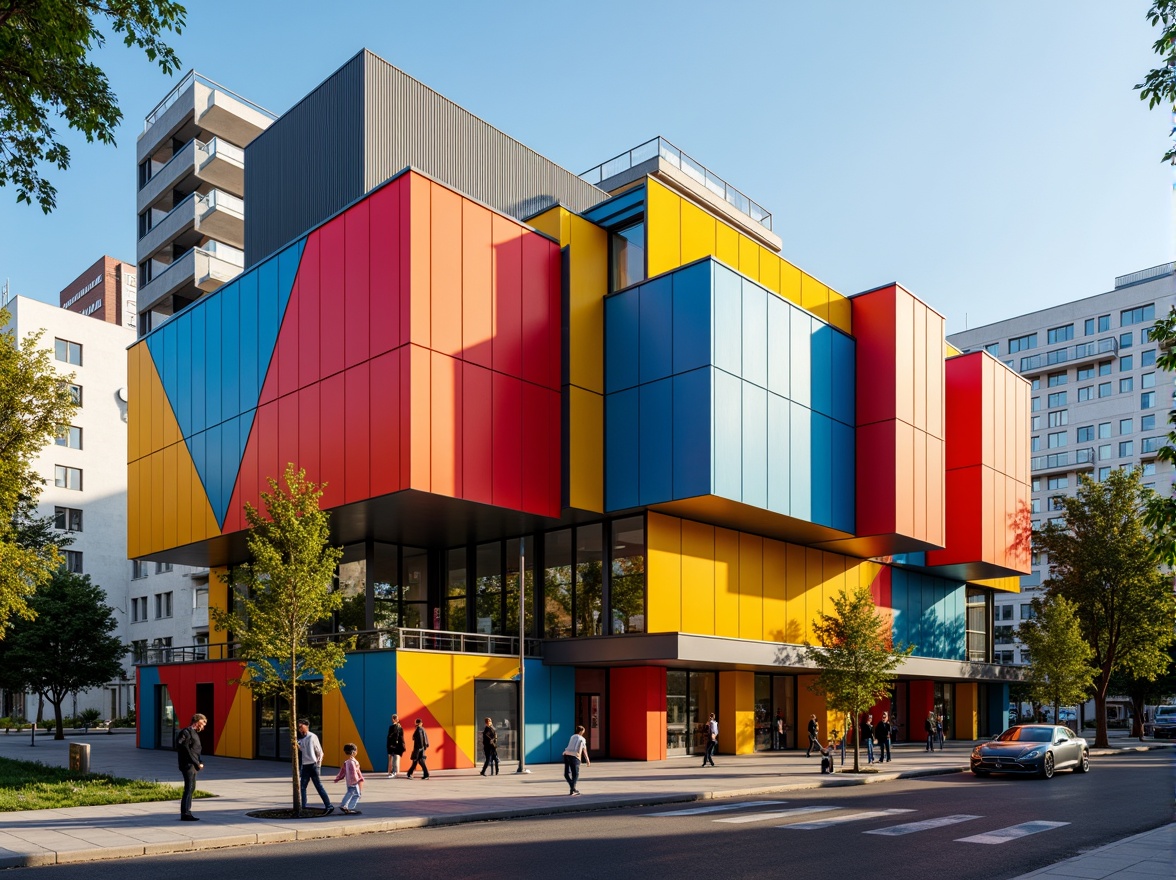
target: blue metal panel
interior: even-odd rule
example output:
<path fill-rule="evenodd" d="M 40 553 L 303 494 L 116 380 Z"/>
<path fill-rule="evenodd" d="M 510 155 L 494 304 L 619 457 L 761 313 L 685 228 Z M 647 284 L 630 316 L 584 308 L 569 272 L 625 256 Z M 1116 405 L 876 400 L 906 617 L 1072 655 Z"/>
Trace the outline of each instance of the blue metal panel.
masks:
<path fill-rule="evenodd" d="M 855 424 L 855 378 L 856 344 L 852 338 L 834 329 L 831 336 L 832 394 L 832 417 L 843 423 L 851 426 Z"/>
<path fill-rule="evenodd" d="M 240 288 L 234 285 L 222 290 L 219 298 L 221 305 L 221 322 L 220 326 L 223 399 L 222 400 L 222 418 L 226 419 L 239 415 L 242 409 L 240 387 L 241 311 L 239 299 Z"/>
<path fill-rule="evenodd" d="M 199 303 L 189 310 L 191 330 L 190 342 L 191 376 L 191 422 L 186 431 L 186 436 L 201 432 L 206 429 L 208 424 L 206 407 L 207 383 L 205 379 L 207 355 L 206 340 L 206 313 Z"/>
<path fill-rule="evenodd" d="M 891 606 L 893 610 L 893 619 L 892 636 L 895 646 L 906 646 L 910 644 L 909 631 L 908 592 L 908 572 L 896 568 L 892 570 L 891 585 Z"/>
<path fill-rule="evenodd" d="M 741 414 L 742 404 L 741 380 L 719 369 L 713 371 L 713 434 L 714 438 L 713 467 L 714 476 L 713 485 L 715 494 L 736 501 L 742 500 L 742 418 Z"/>
<path fill-rule="evenodd" d="M 283 321 L 306 241 L 303 237 L 289 246 L 278 254 L 278 321 L 279 327 Z"/>
<path fill-rule="evenodd" d="M 708 260 L 687 267 L 672 274 L 673 284 L 673 373 L 679 374 L 711 364 L 711 285 L 714 265 Z"/>
<path fill-rule="evenodd" d="M 785 398 L 790 398 L 790 320 L 793 309 L 786 301 L 776 296 L 772 295 L 767 297 L 767 328 L 768 390 Z"/>
<path fill-rule="evenodd" d="M 610 230 L 627 225 L 629 221 L 644 214 L 646 193 L 644 183 L 642 185 L 601 203 L 584 212 L 582 216 L 596 224 Z"/>
<path fill-rule="evenodd" d="M 767 399 L 767 434 L 768 438 L 767 453 L 767 506 L 770 510 L 787 515 L 791 512 L 790 486 L 790 449 L 791 445 L 790 430 L 790 412 L 791 404 L 783 397 L 769 392 Z"/>
<path fill-rule="evenodd" d="M 639 334 L 639 288 L 634 288 L 605 298 L 605 380 L 606 394 L 635 386 L 639 380 L 638 354 Z"/>
<path fill-rule="evenodd" d="M 714 365 L 734 376 L 741 376 L 742 366 L 741 342 L 742 330 L 742 280 L 740 276 L 726 267 L 716 263 L 714 267 L 713 297 L 714 355 Z"/>
<path fill-rule="evenodd" d="M 790 409 L 790 515 L 796 518 L 812 521 L 812 489 L 811 410 L 792 402 Z"/>
<path fill-rule="evenodd" d="M 219 524 L 223 526 L 239 470 L 244 449 L 242 441 L 243 430 L 242 423 L 251 421 L 254 410 L 247 415 L 234 417 L 223 423 L 220 436 L 221 464 L 219 489 L 221 502 L 219 506 L 214 508 Z"/>
<path fill-rule="evenodd" d="M 572 721 L 574 714 L 575 669 L 571 667 L 547 667 L 538 659 L 527 659 L 525 663 L 525 691 L 527 710 L 527 760 L 536 763 L 562 763 L 561 753 L 572 733 Z"/>
<path fill-rule="evenodd" d="M 207 472 L 206 464 L 207 458 L 206 452 L 208 437 L 206 431 L 200 431 L 187 438 L 188 448 L 197 474 L 200 478 L 206 495 L 208 496 L 208 485 L 205 476 Z"/>
<path fill-rule="evenodd" d="M 813 320 L 809 314 L 798 308 L 790 307 L 790 389 L 789 398 L 794 402 L 809 408 L 812 396 L 810 387 L 811 367 L 811 332 Z"/>
<path fill-rule="evenodd" d="M 810 417 L 812 429 L 811 441 L 812 481 L 811 489 L 812 509 L 810 521 L 828 526 L 833 526 L 832 482 L 833 462 L 832 437 L 832 422 L 828 417 L 818 412 L 812 412 Z"/>
<path fill-rule="evenodd" d="M 989 682 L 983 690 L 987 693 L 986 703 L 980 710 L 987 713 L 988 728 L 991 734 L 1002 732 L 1009 727 L 1008 707 L 1009 703 L 1009 687 L 1007 683 Z"/>
<path fill-rule="evenodd" d="M 240 407 L 244 412 L 255 408 L 260 393 L 261 381 L 257 340 L 258 324 L 258 306 L 257 273 L 249 273 L 238 282 L 240 307 L 239 362 Z"/>
<path fill-rule="evenodd" d="M 663 379 L 671 375 L 673 371 L 673 282 L 671 276 L 665 275 L 639 286 L 639 336 L 638 345 L 639 367 L 639 382 L 643 384 Z"/>
<path fill-rule="evenodd" d="M 140 748 L 155 749 L 158 736 L 157 722 L 160 714 L 156 699 L 158 686 L 160 682 L 157 666 L 138 666 L 138 672 L 136 716 L 138 720 L 139 732 L 138 743 Z M 171 744 L 167 742 L 166 746 L 170 748 Z"/>
<path fill-rule="evenodd" d="M 259 358 L 259 389 L 264 387 L 270 365 L 279 328 L 277 261 L 270 259 L 259 265 L 252 273 L 256 277 L 258 303 L 257 334 Z"/>
<path fill-rule="evenodd" d="M 205 433 L 206 438 L 205 453 L 205 467 L 201 475 L 212 511 L 219 525 L 223 523 L 223 511 L 229 502 L 223 484 L 223 473 L 222 464 L 225 452 L 222 440 L 226 423 L 219 423 L 210 427 Z M 235 425 L 232 432 L 235 440 L 237 433 Z"/>
<path fill-rule="evenodd" d="M 174 391 L 173 406 L 178 425 L 182 436 L 186 436 L 192 431 L 193 417 L 193 372 L 195 368 L 192 364 L 192 319 L 190 311 L 173 318 L 169 324 L 174 324 L 177 342 L 177 362 L 192 365 L 189 369 L 182 371 L 173 384 Z"/>
<path fill-rule="evenodd" d="M 223 325 L 221 304 L 223 298 L 214 294 L 200 303 L 198 307 L 202 307 L 205 313 L 206 329 L 205 343 L 207 351 L 205 371 L 206 393 L 206 409 L 207 423 L 210 427 L 219 423 L 224 417 L 222 406 L 224 394 L 222 383 L 224 376 L 221 359 Z"/>
<path fill-rule="evenodd" d="M 710 494 L 712 490 L 711 475 L 712 464 L 711 449 L 711 385 L 713 370 L 708 367 L 677 375 L 673 379 L 673 499 L 681 499 Z"/>
<path fill-rule="evenodd" d="M 174 415 L 175 411 L 174 390 L 178 384 L 179 371 L 178 348 L 178 329 L 169 322 L 163 328 L 165 332 L 161 334 L 164 342 L 163 360 L 161 381 Z"/>
<path fill-rule="evenodd" d="M 832 526 L 840 530 L 853 533 L 855 528 L 855 431 L 852 426 L 835 421 L 831 423 L 832 435 Z"/>
<path fill-rule="evenodd" d="M 640 447 L 639 470 L 639 504 L 646 505 L 669 501 L 673 496 L 673 379 L 668 378 L 643 385 L 639 388 L 640 422 L 639 437 Z"/>
<path fill-rule="evenodd" d="M 742 483 L 741 499 L 744 503 L 767 509 L 768 505 L 768 426 L 767 401 L 768 393 L 765 388 L 752 384 L 745 380 L 742 384 Z M 746 355 L 747 347 L 745 343 L 744 350 Z"/>
<path fill-rule="evenodd" d="M 812 398 L 810 406 L 814 411 L 831 417 L 833 408 L 832 403 L 832 343 L 831 336 L 837 332 L 828 325 L 818 320 L 812 320 L 811 379 Z"/>
<path fill-rule="evenodd" d="M 767 345 L 768 338 L 767 302 L 769 297 L 775 298 L 768 291 L 744 277 L 742 284 L 742 365 L 740 374 L 745 381 L 766 389 L 768 385 Z"/>
<path fill-rule="evenodd" d="M 637 506 L 639 478 L 638 470 L 639 458 L 638 430 L 639 426 L 639 393 L 636 387 L 606 395 L 605 432 L 605 477 L 606 506 L 607 510 L 619 510 Z"/>

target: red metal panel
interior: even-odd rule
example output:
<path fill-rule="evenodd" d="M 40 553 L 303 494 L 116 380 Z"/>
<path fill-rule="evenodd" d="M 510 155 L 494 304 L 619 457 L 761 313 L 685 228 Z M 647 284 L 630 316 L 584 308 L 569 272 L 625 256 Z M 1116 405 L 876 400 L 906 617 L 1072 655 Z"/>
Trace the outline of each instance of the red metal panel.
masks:
<path fill-rule="evenodd" d="M 342 373 L 336 373 L 320 383 L 320 469 L 322 480 L 326 483 L 320 505 L 324 510 L 340 506 L 344 503 L 346 489 L 345 474 L 345 459 L 346 453 L 344 427 L 347 417 L 345 380 Z"/>
<path fill-rule="evenodd" d="M 259 431 L 257 414 L 255 411 L 249 437 L 246 443 L 223 526 L 222 533 L 227 534 L 245 529 L 246 525 L 243 514 L 243 506 L 248 497 L 248 493 L 255 491 L 257 476 L 258 444 Z"/>
<path fill-rule="evenodd" d="M 550 405 L 549 398 L 559 396 L 547 389 L 531 383 L 522 383 L 523 423 L 528 427 L 522 434 L 522 459 L 526 464 L 521 480 L 522 510 L 553 516 L 559 516 L 559 483 L 555 485 L 555 512 L 551 513 L 550 457 L 559 455 L 558 437 L 553 445 L 550 427 L 548 423 Z"/>
<path fill-rule="evenodd" d="M 407 262 L 408 276 L 408 296 L 403 298 L 402 327 L 408 329 L 408 341 L 414 344 L 429 347 L 431 343 L 430 323 L 431 261 L 430 241 L 431 235 L 431 198 L 432 182 L 416 174 L 409 173 L 409 182 L 407 238 L 409 257 Z"/>
<path fill-rule="evenodd" d="M 301 389 L 298 393 L 298 466 L 306 470 L 307 478 L 316 483 L 322 483 L 322 472 L 319 453 L 320 443 L 320 385 L 315 383 Z"/>
<path fill-rule="evenodd" d="M 400 382 L 399 405 L 399 425 L 400 473 L 399 486 L 404 490 L 411 486 L 412 466 L 411 383 L 411 362 L 410 353 L 413 346 L 403 345 L 396 352 L 399 368 L 398 373 Z M 402 328 L 408 326 L 402 323 Z"/>
<path fill-rule="evenodd" d="M 345 446 L 345 504 L 370 498 L 370 438 L 369 415 L 370 392 L 368 364 L 366 362 L 344 371 L 345 401 L 344 442 Z"/>
<path fill-rule="evenodd" d="M 276 341 L 273 354 L 271 358 L 271 372 L 277 371 L 277 397 L 292 393 L 297 389 L 299 376 L 299 351 L 297 343 L 299 336 L 299 318 L 298 309 L 287 306 Z M 296 278 L 291 293 L 292 299 L 299 296 L 299 285 Z M 237 377 L 225 377 L 226 381 L 235 381 Z"/>
<path fill-rule="evenodd" d="M 894 285 L 854 296 L 850 299 L 856 347 L 856 417 L 858 425 L 895 418 L 895 365 L 894 302 L 897 292 Z"/>
<path fill-rule="evenodd" d="M 547 288 L 548 304 L 548 362 L 545 374 L 554 377 L 554 389 L 559 390 L 562 382 L 562 370 L 563 338 L 562 256 L 560 248 L 553 246 L 549 251 Z"/>
<path fill-rule="evenodd" d="M 493 469 L 492 473 L 493 503 L 498 506 L 520 509 L 522 476 L 522 450 L 521 441 L 524 428 L 521 423 L 522 409 L 522 383 L 518 379 L 494 372 L 492 382 L 492 417 Z"/>
<path fill-rule="evenodd" d="M 525 231 L 508 219 L 495 215 L 492 220 L 494 244 L 493 347 L 493 366 L 496 371 L 513 376 L 521 376 L 522 364 L 521 337 L 522 263 L 522 241 Z"/>
<path fill-rule="evenodd" d="M 284 485 L 282 478 L 288 464 L 294 464 L 296 469 L 300 466 L 298 443 L 299 423 L 298 394 L 294 393 L 279 398 L 278 403 L 277 475 L 280 484 Z"/>
<path fill-rule="evenodd" d="M 370 484 L 372 497 L 378 497 L 401 489 L 400 444 L 400 359 L 398 353 L 392 352 L 374 358 L 370 363 Z"/>
<path fill-rule="evenodd" d="M 402 177 L 374 193 L 370 198 L 369 257 L 370 324 L 369 351 L 372 356 L 380 355 L 398 346 L 400 342 L 401 251 L 404 237 L 400 219 L 400 201 L 406 178 Z"/>
<path fill-rule="evenodd" d="M 320 375 L 324 377 L 340 372 L 344 366 L 345 332 L 344 304 L 345 300 L 345 230 L 344 219 L 341 215 L 320 228 L 320 292 L 319 311 Z"/>
<path fill-rule="evenodd" d="M 303 388 L 319 380 L 321 376 L 319 359 L 320 343 L 319 313 L 320 309 L 320 234 L 316 231 L 308 236 L 297 277 L 298 283 L 287 310 L 287 314 L 297 314 L 297 324 L 298 332 L 295 337 L 298 345 L 297 367 L 298 373 L 298 386 Z"/>
<path fill-rule="evenodd" d="M 945 383 L 946 411 L 946 427 L 945 466 L 948 470 L 978 464 L 982 461 L 982 440 L 984 431 L 982 402 L 984 361 L 987 355 L 981 352 L 951 358 L 946 363 Z"/>
<path fill-rule="evenodd" d="M 411 344 L 408 348 L 410 364 L 408 375 L 410 389 L 408 402 L 410 425 L 409 446 L 410 458 L 410 479 L 406 487 L 431 492 L 431 460 L 432 456 L 431 439 L 431 351 Z"/>
<path fill-rule="evenodd" d="M 455 497 L 462 497 L 462 373 L 462 363 L 455 358 L 442 353 L 431 352 L 430 446 L 431 458 L 430 485 L 432 493 Z"/>
<path fill-rule="evenodd" d="M 895 421 L 887 420 L 859 426 L 856 430 L 856 530 L 859 535 L 885 535 L 897 532 L 896 514 Z"/>
<path fill-rule="evenodd" d="M 492 367 L 492 349 L 493 321 L 492 290 L 493 266 L 492 211 L 468 200 L 464 200 L 462 208 L 462 360 L 488 367 Z"/>
<path fill-rule="evenodd" d="M 468 500 L 489 504 L 493 503 L 493 480 L 492 436 L 489 428 L 492 423 L 492 372 L 474 364 L 464 363 L 462 373 L 463 377 L 462 458 L 463 490 L 462 497 Z"/>
<path fill-rule="evenodd" d="M 545 409 L 540 418 L 542 432 L 547 449 L 546 463 L 547 467 L 546 479 L 547 493 L 544 505 L 536 511 L 546 516 L 559 517 L 562 507 L 562 397 L 559 392 L 552 391 L 544 394 L 543 399 Z"/>
<path fill-rule="evenodd" d="M 933 566 L 993 560 L 987 558 L 984 551 L 983 507 L 985 500 L 983 466 L 978 464 L 972 467 L 947 470 L 945 475 L 946 515 L 945 549 L 927 552 L 927 564 Z"/>
<path fill-rule="evenodd" d="M 609 670 L 609 749 L 611 757 L 638 760 L 660 760 L 666 757 L 666 669 L 662 667 L 620 667 Z"/>
<path fill-rule="evenodd" d="M 367 360 L 369 356 L 370 315 L 369 258 L 369 200 L 363 200 L 348 209 L 342 218 L 344 222 L 345 285 L 343 303 L 345 321 L 344 336 L 345 340 L 344 357 L 345 367 L 350 367 Z"/>
<path fill-rule="evenodd" d="M 414 236 L 427 232 L 429 240 L 430 272 L 430 295 L 429 299 L 431 348 L 435 351 L 454 356 L 460 355 L 462 346 L 462 218 L 463 198 L 440 184 L 430 183 L 431 205 L 430 223 L 427 230 L 414 229 Z"/>
<path fill-rule="evenodd" d="M 934 682 L 930 680 L 911 680 L 908 686 L 908 704 L 906 712 L 908 727 L 905 733 L 905 739 L 912 742 L 926 742 L 924 724 L 929 712 L 933 712 L 935 707 L 934 692 Z"/>
<path fill-rule="evenodd" d="M 549 240 L 535 233 L 528 232 L 521 238 L 521 309 L 520 322 L 522 362 L 521 378 L 548 387 L 558 387 L 559 377 L 549 375 L 549 330 L 551 321 L 558 318 L 558 313 L 549 314 L 550 302 L 547 289 L 550 277 L 548 264 L 551 250 L 555 245 Z"/>
<path fill-rule="evenodd" d="M 279 455 L 278 439 L 279 423 L 279 413 L 277 401 L 258 407 L 257 422 L 258 443 L 257 448 L 257 478 L 252 490 L 243 493 L 243 501 L 253 503 L 255 507 L 259 505 L 261 491 L 268 491 L 267 478 L 281 479 L 281 469 L 278 461 Z"/>

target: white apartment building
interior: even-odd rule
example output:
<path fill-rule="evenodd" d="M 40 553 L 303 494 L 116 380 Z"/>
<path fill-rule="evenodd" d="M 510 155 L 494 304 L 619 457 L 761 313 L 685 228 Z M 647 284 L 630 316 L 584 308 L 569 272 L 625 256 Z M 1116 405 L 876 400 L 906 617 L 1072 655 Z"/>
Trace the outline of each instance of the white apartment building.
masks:
<path fill-rule="evenodd" d="M 127 366 L 126 347 L 134 341 L 135 330 L 24 297 L 16 297 L 7 304 L 11 317 L 9 325 L 22 342 L 31 332 L 43 331 L 39 344 L 49 351 L 62 375 L 72 374 L 71 386 L 80 405 L 65 435 L 47 446 L 32 464 L 45 481 L 37 512 L 53 518 L 57 528 L 72 533 L 73 543 L 63 551 L 66 565 L 103 588 L 119 623 L 118 636 L 141 655 L 207 640 L 207 570 L 129 562 L 127 558 Z M 86 708 L 98 708 L 106 719 L 124 716 L 134 705 L 134 656 L 130 652 L 124 660 L 124 677 L 67 701 L 62 710 L 69 715 Z M 24 718 L 37 717 L 37 696 L 24 696 Z M 6 694 L 5 709 L 18 708 L 20 697 Z"/>
<path fill-rule="evenodd" d="M 1176 263 L 1168 263 L 1115 278 L 1114 290 L 951 335 L 948 342 L 965 352 L 984 348 L 1031 381 L 1031 444 L 1032 518 L 1035 529 L 1055 515 L 1062 497 L 1075 493 L 1079 473 L 1104 480 L 1112 468 L 1142 468 L 1145 484 L 1161 494 L 1170 495 L 1175 475 L 1172 466 L 1158 460 L 1156 454 L 1166 441 L 1169 411 L 1176 408 L 1173 398 L 1174 376 L 1156 369 L 1157 347 L 1150 339 L 1151 324 L 1176 306 Z M 996 594 L 994 659 L 1004 664 L 1024 664 L 1028 655 L 1015 636 L 1021 621 L 1031 616 L 1030 603 L 1048 573 L 1047 561 L 1034 552 L 1032 574 L 1022 578 L 1020 594 Z"/>

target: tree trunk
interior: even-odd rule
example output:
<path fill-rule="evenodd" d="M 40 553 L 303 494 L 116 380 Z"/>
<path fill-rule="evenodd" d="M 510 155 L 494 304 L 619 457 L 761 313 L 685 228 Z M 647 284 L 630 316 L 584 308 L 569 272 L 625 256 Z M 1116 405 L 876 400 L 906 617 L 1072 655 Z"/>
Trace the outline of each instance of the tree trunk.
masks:
<path fill-rule="evenodd" d="M 1108 748 L 1109 744 L 1107 732 L 1106 707 L 1106 685 L 1102 684 L 1096 688 L 1094 695 L 1095 709 L 1095 748 Z"/>
<path fill-rule="evenodd" d="M 293 810 L 295 817 L 301 817 L 300 772 L 300 751 L 298 745 L 297 712 L 296 707 L 296 678 L 292 670 L 289 704 L 290 713 L 289 722 L 289 727 L 291 746 L 291 761 Z"/>
<path fill-rule="evenodd" d="M 1133 712 L 1133 716 L 1131 732 L 1131 736 L 1137 738 L 1142 742 L 1144 737 L 1143 730 L 1143 718 L 1145 702 L 1143 697 L 1132 695 L 1130 699 Z"/>
<path fill-rule="evenodd" d="M 55 729 L 54 740 L 65 740 L 62 712 L 62 704 L 64 700 L 64 695 L 59 699 L 55 700 L 50 696 L 50 702 L 53 707 L 54 711 Z"/>
<path fill-rule="evenodd" d="M 1060 718 L 1060 702 L 1055 698 L 1053 705 L 1053 723 L 1056 725 L 1061 723 Z"/>
<path fill-rule="evenodd" d="M 855 774 L 860 772 L 860 759 L 859 755 L 860 747 L 860 737 L 857 732 L 857 724 L 855 723 L 854 728 L 853 751 L 853 771 Z M 852 717 L 859 720 L 861 713 L 857 709 L 855 709 Z"/>

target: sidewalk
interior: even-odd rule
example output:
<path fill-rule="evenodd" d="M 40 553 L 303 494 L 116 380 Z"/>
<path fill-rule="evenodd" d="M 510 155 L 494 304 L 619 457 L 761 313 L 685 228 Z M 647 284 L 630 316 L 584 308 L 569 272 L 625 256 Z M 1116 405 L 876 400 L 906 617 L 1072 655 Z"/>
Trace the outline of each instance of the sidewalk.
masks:
<path fill-rule="evenodd" d="M 659 804 L 768 794 L 800 789 L 875 783 L 910 777 L 957 772 L 966 768 L 971 743 L 949 743 L 946 750 L 927 754 L 921 742 L 899 744 L 886 771 L 871 776 L 819 775 L 817 759 L 796 751 L 717 757 L 717 768 L 700 768 L 697 755 L 656 762 L 599 761 L 581 771 L 582 798 L 568 798 L 561 765 L 533 765 L 529 774 L 516 774 L 514 765 L 504 766 L 500 776 L 482 779 L 476 770 L 435 771 L 429 781 L 368 775 L 359 818 L 342 815 L 283 821 L 252 819 L 247 811 L 286 806 L 291 802 L 287 764 L 209 757 L 197 787 L 218 796 L 193 803 L 199 823 L 179 823 L 177 801 L 0 814 L 0 868 L 119 858 L 252 844 L 339 837 L 371 832 L 636 805 Z M 135 749 L 133 735 L 96 733 L 59 742 L 44 738 L 31 748 L 27 737 L 0 736 L 0 756 L 65 766 L 69 741 L 91 743 L 91 770 L 115 775 L 179 782 L 173 752 Z M 344 791 L 343 785 L 324 782 L 336 806 Z M 1137 858 L 1140 842 L 1122 851 L 1121 857 Z M 311 806 L 320 804 L 311 789 Z"/>

